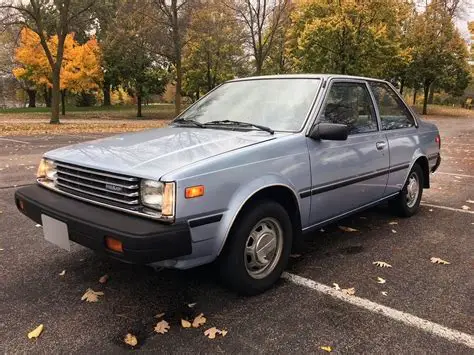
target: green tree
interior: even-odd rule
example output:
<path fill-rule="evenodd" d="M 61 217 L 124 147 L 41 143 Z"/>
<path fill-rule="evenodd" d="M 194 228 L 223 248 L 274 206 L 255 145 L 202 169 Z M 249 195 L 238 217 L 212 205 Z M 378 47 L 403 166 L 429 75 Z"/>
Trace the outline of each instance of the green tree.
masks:
<path fill-rule="evenodd" d="M 183 89 L 188 95 L 198 99 L 201 93 L 205 93 L 211 90 L 224 81 L 231 79 L 243 72 L 244 53 L 242 36 L 243 28 L 236 19 L 232 11 L 218 0 L 208 0 L 193 12 L 187 36 L 187 45 L 184 53 L 185 57 L 183 64 L 184 70 L 184 81 Z"/>
<path fill-rule="evenodd" d="M 197 0 L 153 0 L 154 10 L 151 17 L 154 19 L 154 23 L 156 38 L 155 40 L 157 53 L 164 57 L 173 65 L 174 69 L 176 90 L 175 91 L 175 113 L 179 114 L 181 110 L 183 71 L 183 50 L 185 46 L 185 39 L 189 24 L 191 12 L 197 3 Z"/>
<path fill-rule="evenodd" d="M 423 114 L 427 114 L 428 101 L 430 89 L 434 84 L 452 94 L 459 94 L 467 87 L 470 76 L 467 60 L 469 55 L 464 41 L 453 23 L 451 13 L 444 3 L 433 2 L 427 6 L 424 12 L 417 14 L 410 31 L 409 41 L 412 48 L 412 60 L 410 64 L 409 73 L 415 86 L 423 87 Z"/>
<path fill-rule="evenodd" d="M 292 13 L 292 24 L 288 39 L 288 50 L 294 71 L 311 72 L 336 73 L 382 77 L 390 77 L 394 69 L 393 65 L 394 61 L 400 61 L 399 57 L 404 55 L 400 48 L 401 28 L 400 23 L 409 13 L 409 7 L 403 0 L 349 0 L 345 1 L 337 0 L 313 0 L 298 3 Z"/>
<path fill-rule="evenodd" d="M 163 94 L 168 77 L 166 69 L 166 62 L 160 57 L 155 54 L 155 39 L 151 30 L 153 26 L 153 21 L 148 14 L 151 9 L 151 5 L 138 0 L 126 0 L 119 7 L 114 20 L 103 43 L 109 59 L 114 64 L 113 68 L 122 85 L 127 90 L 129 94 L 136 98 L 137 106 L 137 117 L 142 117 L 142 103 L 150 94 Z"/>

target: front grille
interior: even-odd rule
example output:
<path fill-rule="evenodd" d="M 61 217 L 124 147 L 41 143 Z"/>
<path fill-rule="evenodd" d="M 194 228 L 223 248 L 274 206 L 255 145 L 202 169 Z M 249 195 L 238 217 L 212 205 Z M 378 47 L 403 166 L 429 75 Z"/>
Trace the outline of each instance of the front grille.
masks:
<path fill-rule="evenodd" d="M 91 199 L 110 203 L 116 205 L 124 205 L 131 209 L 139 204 L 139 179 L 134 177 L 102 171 L 61 162 L 57 162 L 57 179 L 55 184 L 57 188 L 66 192 Z"/>

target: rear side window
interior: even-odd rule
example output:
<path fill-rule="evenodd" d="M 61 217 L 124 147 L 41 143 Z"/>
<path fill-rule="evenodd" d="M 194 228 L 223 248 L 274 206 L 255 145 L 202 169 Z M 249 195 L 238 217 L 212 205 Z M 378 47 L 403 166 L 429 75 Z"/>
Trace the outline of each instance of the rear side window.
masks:
<path fill-rule="evenodd" d="M 348 125 L 349 134 L 353 134 L 373 132 L 378 130 L 375 110 L 368 90 L 365 84 L 360 83 L 342 82 L 335 82 L 330 88 L 326 102 L 319 121 L 324 122 L 343 124 Z"/>
<path fill-rule="evenodd" d="M 376 101 L 378 105 L 381 120 L 382 130 L 402 129 L 415 126 L 415 122 L 414 119 L 405 105 L 394 91 L 390 87 L 390 86 L 384 83 L 375 82 L 371 82 L 370 85 Z"/>

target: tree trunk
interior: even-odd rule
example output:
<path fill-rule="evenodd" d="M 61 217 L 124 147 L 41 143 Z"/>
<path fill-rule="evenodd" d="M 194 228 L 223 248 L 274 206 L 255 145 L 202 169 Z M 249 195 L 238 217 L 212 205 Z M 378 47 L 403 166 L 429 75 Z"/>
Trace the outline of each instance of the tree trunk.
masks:
<path fill-rule="evenodd" d="M 106 82 L 104 82 L 103 91 L 103 106 L 111 106 L 111 97 L 110 84 Z"/>
<path fill-rule="evenodd" d="M 416 87 L 415 89 L 414 87 L 413 101 L 413 105 L 416 105 L 417 91 Z"/>
<path fill-rule="evenodd" d="M 429 104 L 433 104 L 434 95 L 435 89 L 435 83 L 432 83 L 430 86 L 429 90 L 428 103 Z"/>
<path fill-rule="evenodd" d="M 403 95 L 405 81 L 403 78 L 400 83 L 400 94 Z"/>
<path fill-rule="evenodd" d="M 255 61 L 256 69 L 255 74 L 256 76 L 260 76 L 262 72 L 263 63 L 262 62 L 260 56 L 256 56 Z"/>
<path fill-rule="evenodd" d="M 182 80 L 182 71 L 181 58 L 177 58 L 176 67 L 176 72 L 177 76 L 176 81 L 175 104 L 175 114 L 178 115 L 181 111 L 181 100 Z"/>
<path fill-rule="evenodd" d="M 49 87 L 45 87 L 44 90 L 44 95 L 45 103 L 46 107 L 51 107 L 51 88 Z"/>
<path fill-rule="evenodd" d="M 59 124 L 60 122 L 59 118 L 60 100 L 60 68 L 57 64 L 52 74 L 52 79 L 53 85 L 51 93 L 51 115 L 50 124 Z"/>
<path fill-rule="evenodd" d="M 36 107 L 36 90 L 31 89 L 27 89 L 26 91 L 28 95 L 29 102 L 28 107 Z"/>
<path fill-rule="evenodd" d="M 427 114 L 427 110 L 428 100 L 429 94 L 430 84 L 425 83 L 424 88 L 423 108 L 422 114 L 425 115 Z"/>
<path fill-rule="evenodd" d="M 142 96 L 141 89 L 139 89 L 137 95 L 137 117 L 143 117 L 142 114 Z"/>
<path fill-rule="evenodd" d="M 61 90 L 61 104 L 62 114 L 64 117 L 65 113 L 65 104 L 66 90 L 64 89 L 65 90 Z"/>

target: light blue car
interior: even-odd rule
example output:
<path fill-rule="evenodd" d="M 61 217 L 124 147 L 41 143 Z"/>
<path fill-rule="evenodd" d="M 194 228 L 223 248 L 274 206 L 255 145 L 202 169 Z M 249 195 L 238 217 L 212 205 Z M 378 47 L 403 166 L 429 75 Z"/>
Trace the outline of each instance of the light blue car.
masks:
<path fill-rule="evenodd" d="M 440 165 L 440 137 L 437 127 L 418 118 L 389 83 L 375 79 L 329 75 L 286 75 L 249 78 L 230 81 L 218 87 L 186 110 L 166 128 L 120 135 L 53 150 L 45 154 L 38 170 L 38 184 L 20 189 L 15 194 L 16 204 L 20 211 L 42 225 L 46 239 L 66 249 L 73 241 L 123 261 L 182 269 L 190 268 L 215 261 L 224 282 L 239 293 L 253 295 L 268 289 L 280 276 L 286 265 L 292 248 L 306 233 L 351 214 L 388 200 L 398 215 L 411 216 L 418 211 L 423 189 L 430 186 L 430 174 Z"/>

